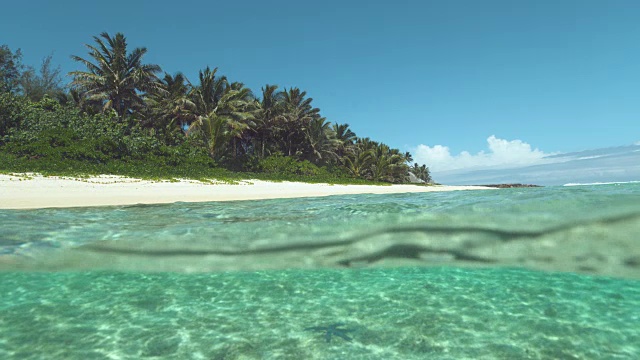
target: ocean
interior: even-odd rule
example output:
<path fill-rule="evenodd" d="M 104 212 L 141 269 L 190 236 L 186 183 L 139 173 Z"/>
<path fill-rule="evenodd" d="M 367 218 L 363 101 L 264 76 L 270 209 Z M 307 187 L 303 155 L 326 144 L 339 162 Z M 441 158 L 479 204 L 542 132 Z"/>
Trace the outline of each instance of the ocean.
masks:
<path fill-rule="evenodd" d="M 385 195 L 355 195 L 297 199 L 31 210 L 0 210 L 0 359 L 636 359 L 640 358 L 640 183 L 628 183 Z"/>

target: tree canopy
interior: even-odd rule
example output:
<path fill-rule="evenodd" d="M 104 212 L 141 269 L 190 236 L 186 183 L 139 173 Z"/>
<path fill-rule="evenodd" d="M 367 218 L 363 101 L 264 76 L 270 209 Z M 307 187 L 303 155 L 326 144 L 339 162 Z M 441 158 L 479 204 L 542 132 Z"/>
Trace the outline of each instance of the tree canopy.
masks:
<path fill-rule="evenodd" d="M 181 72 L 159 76 L 162 72 L 160 66 L 143 62 L 148 49 L 141 47 L 129 49 L 125 35 L 119 32 L 112 36 L 105 32 L 93 37 L 93 43 L 85 45 L 88 50 L 88 57 L 71 56 L 82 68 L 69 73 L 72 80 L 66 90 L 60 86 L 59 68 L 53 67 L 51 55 L 44 59 L 38 73 L 32 66 L 22 66 L 20 50 L 13 52 L 4 44 L 0 48 L 0 154 L 4 153 L 15 164 L 29 164 L 47 158 L 61 164 L 75 161 L 76 166 L 102 166 L 117 172 L 137 161 L 153 164 L 158 168 L 177 169 L 187 166 L 209 169 L 230 169 L 265 174 L 307 176 L 398 183 L 409 182 L 411 172 L 424 182 L 432 182 L 427 165 L 409 165 L 413 160 L 412 155 L 365 137 L 359 137 L 347 123 L 335 123 L 324 117 L 305 90 L 295 87 L 281 89 L 277 85 L 266 84 L 257 96 L 241 82 L 231 81 L 216 68 L 206 66 L 198 72 L 198 82 L 192 83 Z"/>
<path fill-rule="evenodd" d="M 143 56 L 147 53 L 147 49 L 143 47 L 134 49 L 128 53 L 126 38 L 121 32 L 112 37 L 108 33 L 104 32 L 98 36 L 94 36 L 95 45 L 85 44 L 89 51 L 89 55 L 94 62 L 73 54 L 72 58 L 86 67 L 85 71 L 74 71 L 69 74 L 73 77 L 71 87 L 81 92 L 90 100 L 101 101 L 105 110 L 113 109 L 120 118 L 132 113 L 144 105 L 144 93 L 157 89 L 159 82 L 156 74 L 162 71 L 158 65 L 141 63 Z"/>
<path fill-rule="evenodd" d="M 14 52 L 12 52 L 8 45 L 0 45 L 0 92 L 17 92 L 19 89 L 19 85 L 22 67 L 23 67 L 21 62 L 22 58 L 21 50 L 19 49 Z"/>

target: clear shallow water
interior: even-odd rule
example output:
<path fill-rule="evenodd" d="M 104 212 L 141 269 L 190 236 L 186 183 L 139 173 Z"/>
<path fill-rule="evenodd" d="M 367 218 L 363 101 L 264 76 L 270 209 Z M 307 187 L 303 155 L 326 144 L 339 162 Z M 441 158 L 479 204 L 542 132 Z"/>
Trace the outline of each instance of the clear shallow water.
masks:
<path fill-rule="evenodd" d="M 463 359 L 634 359 L 640 357 L 640 202 L 640 184 L 612 185 L 415 194 L 341 196 L 324 198 L 93 208 L 0 211 L 0 285 L 0 358 L 86 358 L 319 359 Z M 351 342 L 334 334 L 327 343 L 325 333 L 304 328 L 329 326 L 340 322 Z"/>
<path fill-rule="evenodd" d="M 0 211 L 0 269 L 43 270 L 62 270 L 85 269 L 198 272 L 303 268 L 338 268 L 372 266 L 504 266 L 556 271 L 569 271 L 640 279 L 640 184 L 611 185 L 385 195 L 364 195 L 315 198 L 213 203 L 180 203 L 169 205 L 143 205 L 118 207 Z"/>
<path fill-rule="evenodd" d="M 640 287 L 633 281 L 517 270 L 468 270 L 449 268 L 398 268 L 383 270 L 379 269 L 279 271 L 200 274 L 87 272 L 75 273 L 0 273 L 0 359 L 138 359 L 142 358 L 193 359 L 637 359 L 640 354 Z M 322 331 L 304 330 L 310 327 L 323 327 L 342 322 L 351 342 L 334 335 L 328 343 Z"/>

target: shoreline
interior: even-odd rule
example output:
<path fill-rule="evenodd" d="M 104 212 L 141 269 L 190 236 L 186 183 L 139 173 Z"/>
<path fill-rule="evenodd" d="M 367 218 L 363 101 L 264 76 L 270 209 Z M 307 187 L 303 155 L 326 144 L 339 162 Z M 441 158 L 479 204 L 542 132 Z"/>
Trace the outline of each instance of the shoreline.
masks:
<path fill-rule="evenodd" d="M 0 209 L 24 209 L 115 206 L 145 204 L 165 204 L 179 202 L 199 202 L 256 200 L 286 198 L 318 197 L 336 195 L 365 194 L 382 194 L 474 190 L 491 190 L 492 188 L 481 186 L 449 186 L 445 185 L 425 186 L 407 184 L 397 185 L 339 185 L 292 182 L 273 182 L 258 180 L 242 180 L 239 184 L 217 183 L 205 183 L 193 180 L 167 181 L 151 181 L 111 175 L 104 175 L 85 178 L 72 178 L 26 174 L 14 175 L 0 174 Z"/>

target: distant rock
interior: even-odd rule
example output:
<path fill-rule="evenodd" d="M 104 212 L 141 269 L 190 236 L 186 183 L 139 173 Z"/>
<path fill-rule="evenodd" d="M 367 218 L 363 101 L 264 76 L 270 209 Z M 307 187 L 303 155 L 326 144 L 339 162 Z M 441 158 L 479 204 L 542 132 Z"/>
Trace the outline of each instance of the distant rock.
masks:
<path fill-rule="evenodd" d="M 425 183 L 425 181 L 417 177 L 411 172 L 409 172 L 409 182 L 412 183 L 417 183 L 421 184 Z"/>

